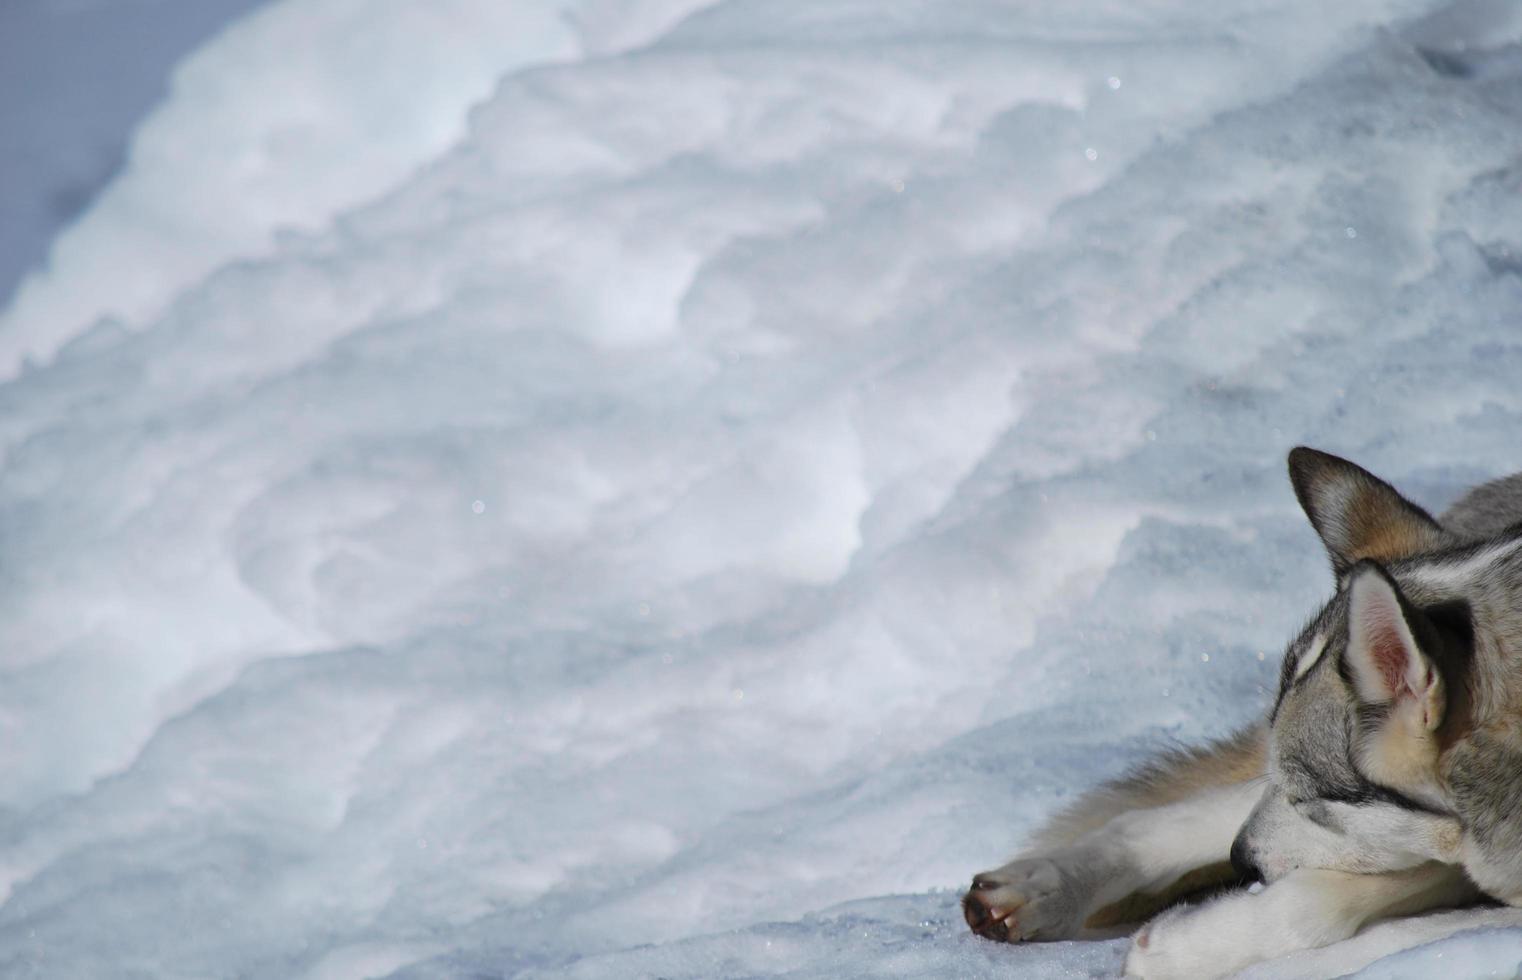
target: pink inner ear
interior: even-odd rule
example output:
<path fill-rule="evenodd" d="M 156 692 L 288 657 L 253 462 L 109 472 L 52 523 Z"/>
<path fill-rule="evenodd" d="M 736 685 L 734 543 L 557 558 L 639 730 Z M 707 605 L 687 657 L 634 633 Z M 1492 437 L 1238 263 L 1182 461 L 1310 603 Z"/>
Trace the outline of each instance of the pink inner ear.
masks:
<path fill-rule="evenodd" d="M 1409 653 L 1400 633 L 1393 623 L 1380 617 L 1381 621 L 1371 623 L 1368 636 L 1370 656 L 1381 677 L 1384 688 L 1392 698 L 1406 692 L 1406 676 Z"/>

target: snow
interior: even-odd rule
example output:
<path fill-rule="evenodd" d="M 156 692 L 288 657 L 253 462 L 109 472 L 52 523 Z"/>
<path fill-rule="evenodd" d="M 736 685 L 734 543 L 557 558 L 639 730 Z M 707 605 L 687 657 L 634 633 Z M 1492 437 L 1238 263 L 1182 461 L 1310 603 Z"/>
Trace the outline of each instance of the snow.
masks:
<path fill-rule="evenodd" d="M 1118 971 L 1126 941 L 1002 947 L 967 936 L 955 903 L 971 873 L 1004 859 L 1055 805 L 1169 742 L 1223 734 L 1261 712 L 1282 645 L 1329 586 L 1323 558 L 1286 485 L 1284 451 L 1302 442 L 1355 457 L 1432 507 L 1515 468 L 1522 364 L 1522 19 L 1509 3 L 1409 0 L 928 4 L 911 0 L 589 0 L 536 5 L 280 0 L 233 24 L 179 66 L 168 98 L 134 134 L 127 164 L 0 316 L 0 968 L 6 976 L 1087 976 Z M 1502 913 L 1471 912 L 1388 928 L 1262 969 L 1414 977 L 1438 962 L 1514 972 L 1522 928 Z"/>
<path fill-rule="evenodd" d="M 122 169 L 82 218 L 54 241 L 47 267 L 27 277 L 0 323 L 0 376 L 12 375 L 27 358 L 49 360 L 63 342 L 102 316 L 137 327 L 160 316 L 173 298 L 224 263 L 271 254 L 281 234 L 323 229 L 341 212 L 388 189 L 461 139 L 468 109 L 489 93 L 497 75 L 520 66 L 564 60 L 581 51 L 604 51 L 635 42 L 684 6 L 682 0 L 645 0 L 642 27 L 578 37 L 573 17 L 599 14 L 598 3 L 490 4 L 464 0 L 283 0 L 261 6 L 188 57 L 175 69 L 169 97 L 135 131 Z"/>

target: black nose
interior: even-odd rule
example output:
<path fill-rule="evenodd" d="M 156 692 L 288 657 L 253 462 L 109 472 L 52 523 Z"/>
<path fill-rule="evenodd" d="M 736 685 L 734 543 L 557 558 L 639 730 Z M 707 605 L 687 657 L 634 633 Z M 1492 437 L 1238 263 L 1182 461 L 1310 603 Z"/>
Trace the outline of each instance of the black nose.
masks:
<path fill-rule="evenodd" d="M 1239 836 L 1234 841 L 1230 851 L 1230 861 L 1234 871 L 1245 883 L 1259 882 L 1263 880 L 1261 871 L 1251 856 L 1243 837 Z"/>

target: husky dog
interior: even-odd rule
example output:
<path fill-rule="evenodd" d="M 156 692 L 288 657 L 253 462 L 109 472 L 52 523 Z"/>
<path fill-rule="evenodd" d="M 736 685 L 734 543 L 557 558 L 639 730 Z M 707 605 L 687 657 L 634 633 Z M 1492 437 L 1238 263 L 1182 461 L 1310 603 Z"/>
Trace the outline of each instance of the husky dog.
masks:
<path fill-rule="evenodd" d="M 962 902 L 967 923 L 980 936 L 1008 942 L 1060 939 L 1146 917 L 1193 892 L 1261 880 L 1266 885 L 1164 913 L 1136 933 L 1126 964 L 1128 975 L 1151 978 L 1223 976 L 1270 957 L 1347 938 L 1375 919 L 1473 903 L 1485 897 L 1522 907 L 1522 473 L 1481 485 L 1436 519 L 1374 476 L 1344 459 L 1300 447 L 1287 460 L 1295 494 L 1330 555 L 1337 591 L 1286 650 L 1276 702 L 1264 722 L 1211 746 L 1168 754 L 1135 774 L 1091 792 L 1048 823 L 1029 851 L 1002 867 L 977 875 Z"/>

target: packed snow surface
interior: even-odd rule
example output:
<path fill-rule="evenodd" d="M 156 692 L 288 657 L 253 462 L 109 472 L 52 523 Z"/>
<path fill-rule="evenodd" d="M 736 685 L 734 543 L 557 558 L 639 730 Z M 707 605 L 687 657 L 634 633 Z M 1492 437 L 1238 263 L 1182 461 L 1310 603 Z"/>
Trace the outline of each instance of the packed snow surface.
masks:
<path fill-rule="evenodd" d="M 1169 742 L 1223 734 L 1263 711 L 1282 646 L 1332 584 L 1282 471 L 1285 450 L 1303 442 L 1356 458 L 1433 508 L 1522 462 L 1522 15 L 1510 0 L 1115 0 L 1055 1 L 651 0 L 279 0 L 232 26 L 183 62 L 168 98 L 134 135 L 126 166 L 0 318 L 0 974 L 10 977 L 1089 977 L 1119 970 L 1126 940 L 1005 947 L 968 936 L 955 903 L 971 873 L 1003 860 L 1053 807 Z M 1504 909 L 1380 926 L 1347 943 L 1260 966 L 1261 976 L 1511 976 L 1522 959 L 1522 926 Z"/>

